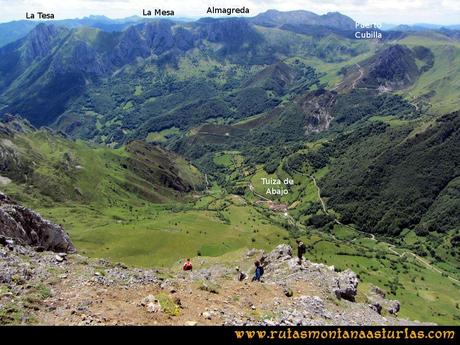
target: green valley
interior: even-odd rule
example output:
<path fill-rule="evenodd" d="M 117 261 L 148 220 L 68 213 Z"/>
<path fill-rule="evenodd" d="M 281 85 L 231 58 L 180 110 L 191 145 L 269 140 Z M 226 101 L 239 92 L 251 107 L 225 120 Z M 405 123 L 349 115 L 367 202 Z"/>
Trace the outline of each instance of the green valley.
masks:
<path fill-rule="evenodd" d="M 294 246 L 297 238 L 307 245 L 306 259 L 334 266 L 334 272 L 355 271 L 361 281 L 356 300 L 366 304 L 374 286 L 379 286 L 390 297 L 401 302 L 400 318 L 443 324 L 460 324 L 460 97 L 460 36 L 456 29 L 399 30 L 381 31 L 383 40 L 354 39 L 354 20 L 337 12 L 319 16 L 305 11 L 286 12 L 268 11 L 253 18 L 205 18 L 193 21 L 153 20 L 128 20 L 109 23 L 100 18 L 87 25 L 36 25 L 24 36 L 0 48 L 0 191 L 65 228 L 80 255 L 123 263 L 131 267 L 176 269 L 189 256 L 196 266 L 214 261 L 232 269 L 253 248 L 270 251 L 283 242 Z M 285 189 L 285 193 L 266 193 L 273 188 Z"/>

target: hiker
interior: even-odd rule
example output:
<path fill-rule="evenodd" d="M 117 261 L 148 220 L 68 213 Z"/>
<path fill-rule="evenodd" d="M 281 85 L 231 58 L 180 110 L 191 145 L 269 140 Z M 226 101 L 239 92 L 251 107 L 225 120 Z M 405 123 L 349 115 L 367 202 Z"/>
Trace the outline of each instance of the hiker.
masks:
<path fill-rule="evenodd" d="M 255 261 L 255 263 L 254 263 L 256 268 L 254 278 L 253 276 L 252 281 L 260 281 L 261 278 L 264 272 L 264 268 L 263 267 L 260 263 L 259 261 Z"/>
<path fill-rule="evenodd" d="M 260 261 L 259 259 L 260 264 L 263 268 L 267 266 L 268 263 L 266 261 L 266 255 L 263 255 L 260 259 Z"/>
<path fill-rule="evenodd" d="M 300 265 L 302 262 L 303 255 L 306 253 L 306 246 L 303 242 L 298 239 L 296 240 L 297 246 L 298 264 Z"/>
<path fill-rule="evenodd" d="M 242 281 L 247 277 L 245 273 L 240 270 L 239 266 L 236 267 L 237 275 L 237 280 L 241 282 Z"/>
<path fill-rule="evenodd" d="M 183 270 L 186 271 L 192 271 L 192 267 L 193 269 L 192 264 L 190 258 L 188 258 L 184 264 L 183 266 Z"/>

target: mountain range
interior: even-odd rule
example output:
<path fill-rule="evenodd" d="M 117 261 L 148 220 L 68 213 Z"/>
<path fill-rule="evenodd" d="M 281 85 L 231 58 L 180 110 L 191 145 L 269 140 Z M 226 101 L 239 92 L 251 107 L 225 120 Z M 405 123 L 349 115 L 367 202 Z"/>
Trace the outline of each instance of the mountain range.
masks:
<path fill-rule="evenodd" d="M 103 16 L 96 16 L 92 15 L 84 18 L 58 20 L 51 22 L 55 25 L 69 28 L 88 27 L 98 28 L 99 29 L 110 32 L 115 31 L 121 31 L 133 24 L 142 20 L 142 18 L 136 16 L 120 19 L 113 19 Z M 8 44 L 24 37 L 34 28 L 38 25 L 40 25 L 40 21 L 28 20 L 19 20 L 0 24 L 0 47 Z"/>

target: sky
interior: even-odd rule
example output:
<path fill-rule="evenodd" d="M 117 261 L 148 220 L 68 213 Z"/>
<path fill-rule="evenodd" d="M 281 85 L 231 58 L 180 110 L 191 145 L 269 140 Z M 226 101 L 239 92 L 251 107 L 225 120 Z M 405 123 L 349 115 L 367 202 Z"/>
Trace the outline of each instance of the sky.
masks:
<path fill-rule="evenodd" d="M 372 23 L 381 24 L 385 23 L 398 24 L 428 23 L 445 25 L 454 24 L 460 24 L 460 0 L 213 0 L 164 0 L 160 1 L 144 0 L 0 0 L 0 22 L 4 22 L 21 19 L 25 19 L 25 12 L 51 12 L 55 14 L 56 19 L 64 19 L 82 17 L 90 15 L 104 15 L 111 18 L 120 18 L 142 14 L 142 9 L 153 9 L 157 8 L 174 10 L 177 17 L 205 17 L 208 6 L 223 7 L 240 7 L 244 6 L 250 9 L 250 17 L 269 9 L 276 9 L 282 11 L 303 9 L 320 14 L 337 11 L 349 16 L 361 23 Z"/>

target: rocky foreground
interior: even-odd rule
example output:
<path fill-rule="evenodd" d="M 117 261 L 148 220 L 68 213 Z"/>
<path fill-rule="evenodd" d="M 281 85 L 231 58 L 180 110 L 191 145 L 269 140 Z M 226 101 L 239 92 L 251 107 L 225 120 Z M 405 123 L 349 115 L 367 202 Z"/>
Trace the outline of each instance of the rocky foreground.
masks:
<path fill-rule="evenodd" d="M 341 325 L 406 324 L 413 323 L 396 317 L 400 307 L 399 301 L 386 299 L 383 291 L 376 287 L 364 292 L 358 289 L 359 279 L 353 271 L 336 272 L 334 268 L 307 261 L 299 265 L 290 246 L 283 244 L 268 254 L 253 248 L 231 265 L 220 262 L 218 258 L 196 258 L 193 272 L 182 272 L 179 265 L 176 269 L 143 269 L 129 268 L 123 264 L 87 258 L 75 253 L 75 249 L 62 228 L 43 219 L 40 215 L 17 204 L 0 193 L 0 324 L 93 325 L 197 325 L 201 324 L 232 325 Z M 250 282 L 253 262 L 262 258 L 266 264 L 262 282 Z M 247 273 L 248 278 L 242 281 L 237 280 L 236 264 Z"/>
<path fill-rule="evenodd" d="M 267 267 L 263 282 L 237 281 L 234 269 L 217 265 L 213 265 L 190 272 L 135 269 L 101 260 L 88 259 L 77 254 L 38 252 L 31 247 L 19 245 L 3 238 L 0 247 L 0 324 L 122 325 L 132 324 L 141 325 L 163 324 L 174 325 L 216 324 L 233 325 L 356 325 L 379 324 L 409 324 L 410 322 L 398 319 L 399 302 L 385 299 L 382 291 L 375 287 L 368 296 L 361 296 L 357 289 L 358 279 L 352 271 L 336 272 L 332 268 L 306 261 L 301 267 L 291 255 L 291 247 L 282 244 L 266 256 Z M 248 253 L 246 260 L 252 261 L 263 253 L 253 250 Z"/>

